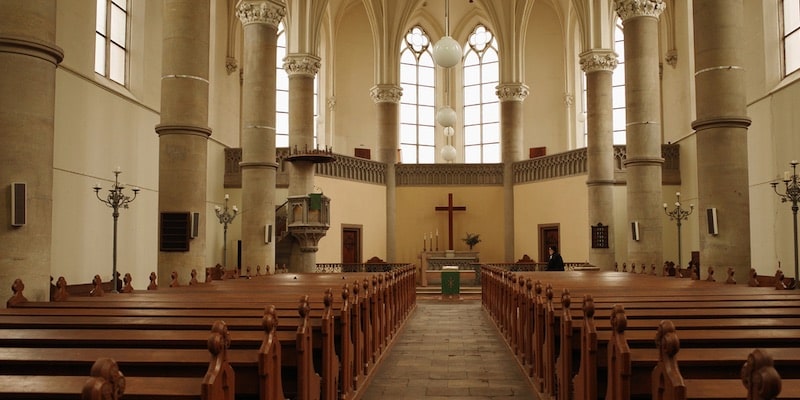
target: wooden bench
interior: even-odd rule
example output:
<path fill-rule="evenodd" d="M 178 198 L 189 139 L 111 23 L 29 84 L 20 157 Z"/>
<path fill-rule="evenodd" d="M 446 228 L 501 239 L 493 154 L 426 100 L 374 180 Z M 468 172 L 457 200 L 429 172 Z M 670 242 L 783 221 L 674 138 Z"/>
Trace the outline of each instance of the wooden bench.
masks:
<path fill-rule="evenodd" d="M 268 282 L 267 276 L 261 284 L 268 284 L 269 288 L 251 285 L 249 290 L 243 289 L 247 280 L 228 280 L 224 285 L 204 284 L 128 294 L 109 295 L 99 298 L 70 298 L 65 302 L 43 304 L 39 303 L 20 302 L 5 315 L 0 315 L 0 326 L 20 326 L 26 324 L 64 328 L 70 324 L 63 315 L 74 312 L 73 321 L 76 326 L 85 328 L 86 324 L 107 329 L 116 328 L 115 335 L 123 338 L 127 333 L 121 327 L 129 328 L 146 326 L 159 341 L 152 340 L 148 342 L 174 345 L 200 342 L 191 332 L 213 315 L 228 316 L 236 330 L 232 344 L 234 348 L 251 348 L 260 342 L 259 337 L 252 335 L 258 328 L 246 318 L 264 309 L 259 300 L 282 298 L 296 298 L 297 293 L 342 283 L 354 278 L 354 285 L 345 284 L 341 298 L 336 300 L 336 304 L 341 306 L 340 315 L 332 315 L 333 296 L 328 293 L 320 300 L 328 304 L 321 309 L 309 307 L 308 313 L 315 316 L 323 314 L 327 308 L 330 321 L 336 320 L 336 325 L 325 333 L 325 324 L 316 322 L 307 326 L 320 332 L 320 339 L 306 339 L 310 344 L 328 340 L 327 348 L 336 348 L 334 352 L 317 352 L 317 360 L 325 371 L 338 371 L 333 373 L 323 373 L 324 398 L 335 398 L 340 391 L 342 398 L 352 398 L 354 391 L 363 385 L 380 352 L 386 346 L 384 338 L 391 338 L 397 330 L 397 324 L 408 316 L 414 304 L 412 277 L 408 273 L 397 272 L 378 276 L 372 274 L 327 276 L 323 277 L 285 276 L 278 282 Z M 275 309 L 276 315 L 297 310 L 297 303 L 285 300 L 286 307 Z M 294 343 L 298 338 L 289 337 L 280 330 L 276 330 L 277 343 Z M 277 359 L 285 361 L 301 351 L 288 351 L 282 345 L 285 354 Z M 110 341 L 98 332 L 94 343 L 101 345 Z M 155 327 L 171 329 L 165 341 L 163 332 L 159 332 Z M 89 346 L 89 340 L 69 339 L 78 344 Z M 144 331 L 135 335 L 146 342 L 149 334 Z M 93 336 L 92 330 L 82 330 L 82 337 Z M 365 316 L 379 316 L 378 322 L 373 322 Z M 53 333 L 41 329 L 41 334 L 45 337 Z M 210 295 L 219 301 L 206 302 Z M 287 324 L 281 323 L 281 329 L 286 329 Z M 295 321 L 281 317 L 291 324 Z M 296 282 L 287 284 L 286 278 Z M 363 351 L 375 348 L 377 352 Z M 338 343 L 333 345 L 334 335 Z M 252 358 L 244 362 L 252 364 Z"/>
<path fill-rule="evenodd" d="M 567 300 L 567 307 L 554 307 L 551 288 L 545 301 L 540 287 L 536 296 L 529 295 L 532 284 L 526 280 L 501 271 L 483 271 L 489 277 L 483 281 L 490 287 L 484 293 L 484 304 L 508 339 L 513 351 L 517 352 L 521 363 L 529 370 L 535 387 L 547 396 L 566 395 L 569 390 L 557 390 L 554 381 L 557 375 L 559 387 L 571 388 L 571 379 L 563 379 L 565 375 L 571 377 L 573 359 L 580 360 L 579 375 L 575 382 L 576 398 L 594 398 L 594 394 L 589 392 L 581 378 L 591 380 L 596 374 L 597 367 L 584 362 L 585 353 L 598 353 L 597 349 L 591 349 L 591 342 L 581 345 L 581 341 L 586 341 L 586 335 L 581 336 L 581 329 L 573 326 L 581 327 L 580 321 L 573 321 L 571 314 L 563 317 L 562 313 L 572 307 Z M 628 299 L 638 298 L 638 309 L 644 315 L 659 311 L 655 314 L 681 316 L 683 311 L 687 311 L 686 320 L 691 323 L 699 322 L 701 317 L 715 317 L 720 310 L 728 312 L 731 318 L 744 309 L 764 313 L 765 307 L 759 303 L 754 307 L 747 307 L 748 303 L 759 299 L 730 300 L 742 295 L 726 294 L 710 297 L 697 295 L 685 303 L 696 306 L 699 301 L 700 308 L 685 309 L 671 303 L 665 306 L 663 300 L 663 289 L 657 298 L 652 297 L 651 288 L 624 287 L 621 292 L 619 284 L 631 279 L 628 274 L 619 274 L 608 281 L 613 282 L 618 293 L 608 297 L 623 303 Z M 781 310 L 777 314 L 784 316 L 797 315 L 797 297 L 793 296 L 794 300 L 775 300 L 770 303 L 775 308 L 766 308 L 768 314 L 773 310 Z M 745 332 L 742 323 L 733 323 L 733 318 L 722 327 L 715 325 L 712 333 L 720 330 L 739 329 L 739 339 L 752 339 L 760 334 L 749 330 Z M 649 320 L 635 320 L 638 329 L 652 330 L 638 340 L 650 346 L 653 342 L 653 329 L 655 323 L 651 316 Z M 561 284 L 579 285 L 588 283 L 562 273 L 539 273 L 540 277 L 566 278 Z M 694 333 L 708 328 L 708 323 L 703 321 L 693 327 L 692 335 L 696 336 L 694 344 L 700 346 L 703 333 Z M 777 322 L 762 318 L 746 327 L 769 326 Z M 591 290 L 603 292 L 603 285 L 598 285 L 594 278 L 582 291 L 591 285 Z M 609 329 L 611 325 L 602 325 L 600 333 L 600 344 L 608 340 L 604 329 Z M 683 282 L 677 284 L 681 291 L 677 293 L 685 297 L 684 290 L 692 287 Z M 796 332 L 784 331 L 789 335 L 783 339 L 773 338 L 769 340 L 790 340 Z M 559 357 L 560 352 L 570 353 L 577 352 L 577 357 Z M 609 302 L 598 311 L 608 310 Z M 600 357 L 602 367 L 606 358 Z M 487 293 L 492 300 L 486 300 Z M 546 367 L 558 364 L 556 368 Z M 597 338 L 593 344 L 597 347 Z M 793 326 L 798 325 L 795 319 Z M 597 335 L 596 329 L 592 334 Z"/>

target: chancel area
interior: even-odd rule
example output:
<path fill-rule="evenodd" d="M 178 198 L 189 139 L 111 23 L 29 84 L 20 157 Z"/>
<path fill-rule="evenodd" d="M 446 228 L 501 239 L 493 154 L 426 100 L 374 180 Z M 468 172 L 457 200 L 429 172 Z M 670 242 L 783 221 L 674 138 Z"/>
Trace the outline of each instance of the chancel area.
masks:
<path fill-rule="evenodd" d="M 480 288 L 489 323 L 495 323 L 539 395 L 558 396 L 558 378 L 547 375 L 530 331 L 499 314 L 562 300 L 562 287 L 584 294 L 595 277 L 632 271 L 644 276 L 686 276 L 691 281 L 717 281 L 721 296 L 734 296 L 762 276 L 762 286 L 797 286 L 800 131 L 800 0 L 739 0 L 3 0 L 0 5 L 0 285 L 10 299 L 23 289 L 26 302 L 49 302 L 62 286 L 88 294 L 104 283 L 106 291 L 169 289 L 218 280 L 288 279 L 280 287 L 296 287 L 290 276 L 389 273 L 379 281 L 358 274 L 359 290 L 397 289 L 381 306 L 393 311 L 370 344 L 374 358 L 390 347 L 414 309 L 415 287 L 443 287 L 443 271 L 456 271 L 460 285 Z M 556 293 L 534 287 L 548 261 L 550 245 L 557 247 L 568 271 L 552 280 Z M 324 312 L 325 282 L 309 281 L 314 288 L 309 316 Z M 360 395 L 357 378 L 372 379 L 373 374 L 351 369 L 344 397 Z M 661 299 L 680 297 L 686 282 L 667 285 Z M 598 296 L 611 295 L 614 279 L 601 278 Z M 529 293 L 531 303 L 502 303 L 520 293 Z M 340 307 L 342 285 L 337 281 L 330 302 Z M 598 306 L 605 318 L 618 311 Z M 513 281 L 503 271 L 522 274 Z"/>

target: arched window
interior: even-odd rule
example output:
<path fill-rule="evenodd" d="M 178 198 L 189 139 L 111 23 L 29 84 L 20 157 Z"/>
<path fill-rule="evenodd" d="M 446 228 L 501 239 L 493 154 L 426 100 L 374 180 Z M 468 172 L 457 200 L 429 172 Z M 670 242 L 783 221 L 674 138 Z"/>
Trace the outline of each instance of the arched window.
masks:
<path fill-rule="evenodd" d="M 464 92 L 464 163 L 501 163 L 499 111 L 499 100 L 496 94 L 496 87 L 499 82 L 499 68 L 497 44 L 493 34 L 482 25 L 478 25 L 469 37 L 465 50 L 463 68 Z"/>
<path fill-rule="evenodd" d="M 289 79 L 288 74 L 283 67 L 285 58 L 287 54 L 286 33 L 284 22 L 280 22 L 278 26 L 277 37 L 276 64 L 276 148 L 289 148 Z M 316 122 L 319 110 L 318 107 L 318 83 L 319 81 L 315 75 L 313 100 L 314 110 L 314 141 L 313 146 L 316 147 L 317 141 L 317 126 Z"/>
<path fill-rule="evenodd" d="M 435 69 L 430 47 L 430 39 L 421 27 L 415 26 L 406 35 L 400 50 L 400 81 L 403 93 L 400 104 L 400 138 L 401 158 L 403 163 L 435 163 L 435 129 L 434 125 L 435 117 Z"/>
<path fill-rule="evenodd" d="M 785 76 L 797 70 L 800 69 L 800 0 L 783 0 L 783 43 Z"/>
<path fill-rule="evenodd" d="M 127 47 L 129 14 L 127 0 L 96 0 L 96 23 L 95 72 L 122 85 L 126 85 L 126 73 L 128 61 Z"/>

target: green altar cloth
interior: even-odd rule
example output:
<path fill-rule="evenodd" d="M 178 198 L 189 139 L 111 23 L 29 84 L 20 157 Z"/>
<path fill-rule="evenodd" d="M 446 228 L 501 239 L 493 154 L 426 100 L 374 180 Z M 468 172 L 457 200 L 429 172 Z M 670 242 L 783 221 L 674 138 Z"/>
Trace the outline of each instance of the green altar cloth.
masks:
<path fill-rule="evenodd" d="M 457 266 L 443 266 L 441 274 L 441 289 L 443 295 L 458 295 L 460 292 L 460 273 Z"/>

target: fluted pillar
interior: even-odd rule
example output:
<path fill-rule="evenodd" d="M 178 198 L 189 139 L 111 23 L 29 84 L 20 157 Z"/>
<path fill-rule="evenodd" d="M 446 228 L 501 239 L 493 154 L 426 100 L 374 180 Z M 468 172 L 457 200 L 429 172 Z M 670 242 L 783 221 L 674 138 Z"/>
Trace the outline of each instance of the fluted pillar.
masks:
<path fill-rule="evenodd" d="M 522 149 L 523 145 L 523 102 L 529 94 L 529 88 L 523 83 L 505 83 L 497 86 L 496 93 L 500 102 L 500 128 L 502 148 L 502 158 L 504 170 L 503 180 L 504 257 L 506 262 L 513 262 L 516 258 L 514 253 L 515 245 L 515 237 L 514 230 L 515 224 L 514 215 L 514 186 L 513 163 L 522 160 L 523 153 Z"/>
<path fill-rule="evenodd" d="M 242 158 L 240 165 L 242 175 L 242 266 L 254 268 L 259 265 L 268 269 L 270 273 L 274 273 L 275 253 L 274 240 L 266 244 L 265 235 L 266 226 L 275 224 L 275 192 L 277 167 L 276 156 L 276 70 L 277 28 L 286 11 L 283 2 L 270 0 L 266 1 L 240 1 L 237 5 L 237 15 L 243 23 L 243 51 L 242 119 L 241 136 Z"/>
<path fill-rule="evenodd" d="M 291 150 L 296 149 L 301 150 L 314 148 L 314 79 L 321 65 L 319 57 L 309 54 L 289 54 L 284 61 L 284 67 L 289 77 L 289 145 Z M 289 196 L 307 195 L 314 190 L 314 163 L 307 161 L 293 161 L 289 169 L 290 178 L 289 187 Z M 315 272 L 317 251 L 301 251 L 300 246 L 294 246 L 292 252 L 292 260 L 297 260 L 299 265 L 292 265 L 292 270 L 300 272 Z"/>
<path fill-rule="evenodd" d="M 663 0 L 615 0 L 615 10 L 623 22 L 625 62 L 626 124 L 627 157 L 625 162 L 627 185 L 627 205 L 628 223 L 637 222 L 639 227 L 639 240 L 635 240 L 628 234 L 628 262 L 647 265 L 663 263 L 662 227 L 664 218 L 662 205 L 662 172 L 660 106 L 658 20 L 666 5 Z"/>
<path fill-rule="evenodd" d="M 190 0 L 164 0 L 161 96 L 161 122 L 154 128 L 159 137 L 159 193 L 158 206 L 159 212 L 196 212 L 205 215 L 206 198 L 207 142 L 212 130 L 208 127 L 209 59 L 210 6 L 208 2 L 198 2 Z M 169 284 L 172 271 L 178 272 L 178 279 L 183 285 L 189 282 L 192 268 L 202 272 L 205 267 L 205 218 L 199 218 L 198 237 L 192 238 L 188 252 L 158 252 L 158 278 L 161 285 Z"/>
<path fill-rule="evenodd" d="M 720 217 L 718 221 L 719 235 L 708 234 L 707 219 L 700 217 L 700 260 L 702 266 L 713 266 L 718 271 L 730 266 L 734 267 L 737 281 L 746 281 L 751 265 L 747 133 L 751 121 L 746 110 L 745 70 L 740 56 L 743 52 L 744 40 L 741 33 L 744 28 L 743 0 L 706 0 L 693 2 L 693 20 L 703 22 L 694 24 L 696 111 L 697 118 L 691 125 L 696 130 L 698 194 L 699 211 L 704 214 L 708 208 L 716 208 Z"/>
<path fill-rule="evenodd" d="M 607 248 L 589 248 L 589 263 L 599 267 L 603 270 L 612 270 L 615 261 L 614 232 L 614 171 L 612 103 L 612 74 L 617 65 L 617 56 L 615 51 L 604 49 L 586 51 L 580 55 L 580 65 L 586 75 L 587 101 L 586 105 L 587 116 L 586 121 L 588 130 L 587 149 L 588 178 L 587 179 L 589 224 L 595 226 L 601 224 L 608 229 Z"/>
<path fill-rule="evenodd" d="M 51 267 L 54 118 L 56 66 L 63 60 L 63 51 L 55 45 L 56 19 L 56 0 L 11 0 L 0 2 L 0 97 L 0 171 L 0 261 L 0 286 L 10 298 L 12 284 L 18 277 L 25 285 L 24 295 L 32 301 L 48 301 Z M 11 227 L 11 184 L 16 182 L 25 183 L 27 188 L 25 203 L 27 216 L 25 226 Z"/>
<path fill-rule="evenodd" d="M 399 104 L 403 89 L 394 84 L 379 84 L 372 88 L 370 94 L 377 107 L 378 130 L 380 134 L 378 156 L 378 161 L 386 163 L 386 219 L 386 253 L 387 261 L 394 262 L 396 255 L 396 214 L 397 210 L 396 189 L 396 173 L 397 151 L 399 144 Z"/>

